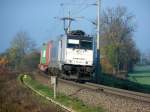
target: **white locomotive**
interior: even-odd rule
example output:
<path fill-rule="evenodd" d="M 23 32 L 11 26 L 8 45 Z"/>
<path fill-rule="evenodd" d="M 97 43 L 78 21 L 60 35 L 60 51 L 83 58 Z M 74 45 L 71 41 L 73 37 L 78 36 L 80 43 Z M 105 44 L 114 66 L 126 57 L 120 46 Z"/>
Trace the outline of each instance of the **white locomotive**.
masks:
<path fill-rule="evenodd" d="M 44 44 L 42 50 L 41 49 L 41 54 L 40 69 L 44 70 L 44 71 L 48 70 L 55 73 L 59 74 L 58 71 L 62 71 L 63 72 L 63 76 L 62 77 L 70 79 L 79 79 L 86 80 L 91 78 L 94 71 L 94 63 L 93 65 L 94 59 L 94 38 L 87 35 L 82 31 L 78 30 L 75 31 L 72 31 L 69 33 L 60 37 L 58 41 L 51 41 L 46 44 Z"/>

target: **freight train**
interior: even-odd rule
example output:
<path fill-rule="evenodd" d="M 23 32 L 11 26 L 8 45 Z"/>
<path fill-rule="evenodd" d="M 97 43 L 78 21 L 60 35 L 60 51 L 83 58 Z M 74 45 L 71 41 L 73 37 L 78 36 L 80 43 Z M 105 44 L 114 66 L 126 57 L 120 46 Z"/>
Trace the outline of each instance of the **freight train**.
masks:
<path fill-rule="evenodd" d="M 85 80 L 89 80 L 91 79 L 94 72 L 94 38 L 91 36 L 84 34 L 86 33 L 80 30 L 75 30 L 77 31 L 72 31 L 66 34 L 61 36 L 58 40 L 54 41 L 50 41 L 45 44 L 44 43 L 41 50 L 41 54 L 39 68 L 43 71 L 48 71 L 51 73 L 55 73 L 61 77 L 69 79 Z"/>

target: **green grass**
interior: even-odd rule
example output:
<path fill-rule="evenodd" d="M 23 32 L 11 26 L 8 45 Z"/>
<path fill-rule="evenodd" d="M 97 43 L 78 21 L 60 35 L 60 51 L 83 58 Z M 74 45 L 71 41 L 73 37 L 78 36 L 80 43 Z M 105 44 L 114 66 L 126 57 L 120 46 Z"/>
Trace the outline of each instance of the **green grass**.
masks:
<path fill-rule="evenodd" d="M 150 93 L 150 86 L 145 84 L 141 84 L 137 82 L 132 81 L 127 79 L 122 79 L 116 78 L 116 77 L 109 74 L 101 74 L 100 77 L 100 84 L 101 84 L 112 87 L 124 89 L 134 91 L 146 93 Z"/>
<path fill-rule="evenodd" d="M 150 73 L 150 65 L 146 65 L 144 66 L 140 65 L 142 66 L 135 66 L 134 68 L 135 72 L 138 71 L 149 71 Z"/>
<path fill-rule="evenodd" d="M 146 85 L 150 85 L 150 66 L 137 66 L 134 68 L 134 72 L 129 74 L 128 73 L 128 78 L 129 80 L 137 83 Z"/>
<path fill-rule="evenodd" d="M 80 100 L 79 99 L 70 97 L 60 93 L 57 93 L 57 98 L 55 99 L 53 99 L 53 90 L 47 86 L 44 85 L 40 83 L 35 80 L 33 80 L 28 74 L 26 78 L 23 78 L 23 81 L 30 86 L 36 90 L 44 95 L 49 97 L 58 102 L 66 106 L 71 108 L 77 112 L 105 112 L 104 109 L 103 109 L 100 107 L 94 107 L 87 105 L 86 105 Z"/>

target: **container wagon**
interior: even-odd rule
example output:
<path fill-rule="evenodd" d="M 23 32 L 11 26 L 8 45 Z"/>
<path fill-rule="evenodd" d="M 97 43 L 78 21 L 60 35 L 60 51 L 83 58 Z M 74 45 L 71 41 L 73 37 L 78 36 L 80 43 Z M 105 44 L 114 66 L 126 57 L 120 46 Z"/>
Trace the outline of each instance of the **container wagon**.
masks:
<path fill-rule="evenodd" d="M 40 62 L 39 66 L 42 71 L 48 71 L 52 73 L 57 73 L 55 74 L 61 75 L 61 77 L 69 79 L 85 80 L 89 80 L 92 78 L 94 71 L 94 67 L 95 69 L 93 62 L 94 64 L 94 38 L 89 36 L 90 35 L 84 35 L 86 34 L 82 31 L 78 31 L 72 31 L 69 33 L 60 37 L 57 41 L 51 41 L 43 45 L 41 52 L 41 55 Z M 62 74 L 59 73 L 64 73 Z"/>

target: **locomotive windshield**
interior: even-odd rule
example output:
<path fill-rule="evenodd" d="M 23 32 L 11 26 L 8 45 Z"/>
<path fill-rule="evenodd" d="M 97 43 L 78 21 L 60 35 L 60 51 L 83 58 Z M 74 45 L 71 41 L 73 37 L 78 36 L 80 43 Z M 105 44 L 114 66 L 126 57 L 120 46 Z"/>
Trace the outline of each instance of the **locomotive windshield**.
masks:
<path fill-rule="evenodd" d="M 79 48 L 79 40 L 73 39 L 68 39 L 68 43 L 67 47 L 70 48 Z"/>
<path fill-rule="evenodd" d="M 92 41 L 83 40 L 69 39 L 68 40 L 67 47 L 70 48 L 81 49 L 85 49 L 92 50 Z"/>
<path fill-rule="evenodd" d="M 91 50 L 92 48 L 92 42 L 91 41 L 87 41 L 81 40 L 80 43 L 80 49 L 86 49 Z"/>

